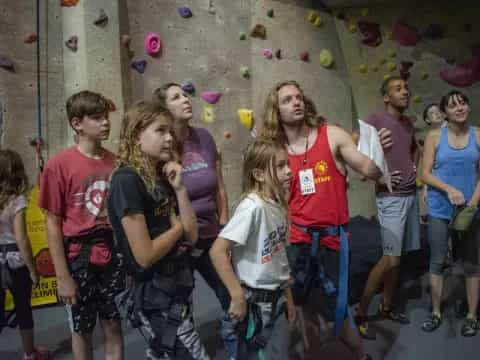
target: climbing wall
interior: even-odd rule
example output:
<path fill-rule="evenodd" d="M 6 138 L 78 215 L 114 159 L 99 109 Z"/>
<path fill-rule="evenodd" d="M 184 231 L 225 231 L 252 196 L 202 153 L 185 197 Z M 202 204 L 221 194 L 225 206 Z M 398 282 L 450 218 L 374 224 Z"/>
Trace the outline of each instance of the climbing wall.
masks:
<path fill-rule="evenodd" d="M 1 147 L 9 147 L 19 152 L 24 160 L 31 182 L 35 181 L 35 151 L 28 143 L 37 136 L 37 107 L 36 96 L 37 92 L 36 69 L 36 43 L 35 39 L 36 25 L 36 16 L 35 1 L 26 0 L 0 1 L 0 50 L 1 64 L 9 66 L 0 67 L 0 97 L 3 119 L 0 123 L 0 143 Z M 41 73 L 43 100 L 43 105 L 41 109 L 43 118 L 42 135 L 48 146 L 49 151 L 55 152 L 62 148 L 65 136 L 67 123 L 64 119 L 63 104 L 63 72 L 60 9 L 56 0 L 41 1 L 40 15 L 41 35 L 40 39 L 41 53 Z M 3 142 L 1 139 L 3 129 Z"/>
<path fill-rule="evenodd" d="M 226 185 L 231 200 L 237 199 L 240 192 L 242 151 L 251 139 L 250 131 L 239 122 L 237 109 L 252 109 L 256 127 L 261 125 L 261 117 L 266 96 L 271 87 L 280 80 L 295 79 L 301 84 L 305 91 L 316 103 L 320 112 L 332 122 L 351 128 L 352 106 L 346 68 L 336 34 L 335 24 L 332 17 L 311 8 L 312 1 L 263 1 L 249 0 L 227 1 L 214 0 L 158 1 L 154 0 L 136 1 L 127 1 L 129 32 L 131 39 L 132 62 L 141 66 L 131 70 L 133 99 L 149 98 L 154 89 L 167 82 L 192 82 L 196 91 L 193 97 L 194 115 L 193 125 L 206 127 L 214 136 L 224 159 L 224 170 Z M 161 54 L 154 56 L 145 55 L 144 40 L 149 32 L 157 32 L 162 42 Z M 223 95 L 215 105 L 208 104 L 200 95 L 205 91 L 217 91 Z M 321 50 L 327 50 L 333 60 L 329 68 L 320 65 L 320 54 Z M 182 17 L 182 7 L 189 7 L 192 17 Z M 215 114 L 207 119 L 209 123 L 203 121 L 205 111 Z M 307 20 L 313 10 L 317 17 Z M 147 61 L 144 70 L 141 60 Z"/>

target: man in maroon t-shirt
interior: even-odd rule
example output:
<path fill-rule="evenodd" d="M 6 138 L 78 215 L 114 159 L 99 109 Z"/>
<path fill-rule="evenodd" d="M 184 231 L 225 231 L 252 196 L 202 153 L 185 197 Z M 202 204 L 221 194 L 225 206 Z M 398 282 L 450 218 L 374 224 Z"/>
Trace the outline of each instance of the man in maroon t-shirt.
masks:
<path fill-rule="evenodd" d="M 377 186 L 376 193 L 377 212 L 382 238 L 383 255 L 370 274 L 360 304 L 357 314 L 357 324 L 363 337 L 369 339 L 375 339 L 375 332 L 368 326 L 367 317 L 368 307 L 374 295 L 383 282 L 384 286 L 383 298 L 379 308 L 380 314 L 389 319 L 407 325 L 409 321 L 405 314 L 393 308 L 393 296 L 397 286 L 401 257 L 403 253 L 420 249 L 420 232 L 418 203 L 416 193 L 416 165 L 418 161 L 418 153 L 414 133 L 413 121 L 404 114 L 409 104 L 410 94 L 407 81 L 399 77 L 391 77 L 382 84 L 381 91 L 385 105 L 385 111 L 370 115 L 365 121 L 378 130 L 388 167 L 392 173 L 401 173 L 401 182 L 394 184 L 392 194 L 383 186 Z"/>
<path fill-rule="evenodd" d="M 290 244 L 287 251 L 295 283 L 293 289 L 296 305 L 302 307 L 303 318 L 316 327 L 318 323 L 318 314 L 322 314 L 326 321 L 335 321 L 343 327 L 342 338 L 358 360 L 367 360 L 371 357 L 364 352 L 357 329 L 352 328 L 347 318 L 349 303 L 340 301 L 343 286 L 341 279 L 341 271 L 348 271 L 348 263 L 341 269 L 342 254 L 340 236 L 348 221 L 348 206 L 346 192 L 346 165 L 363 175 L 374 180 L 380 179 L 381 173 L 372 160 L 359 152 L 349 134 L 339 127 L 317 122 L 313 115 L 314 108 L 311 104 L 306 112 L 304 95 L 298 83 L 294 81 L 284 81 L 277 84 L 271 91 L 265 104 L 264 125 L 262 135 L 280 141 L 287 147 L 292 175 L 289 206 L 292 223 L 290 234 Z M 311 233 L 312 229 L 321 229 L 322 233 L 318 242 L 311 241 Z M 339 231 L 334 234 L 331 230 Z M 325 306 L 320 303 L 322 299 Z"/>

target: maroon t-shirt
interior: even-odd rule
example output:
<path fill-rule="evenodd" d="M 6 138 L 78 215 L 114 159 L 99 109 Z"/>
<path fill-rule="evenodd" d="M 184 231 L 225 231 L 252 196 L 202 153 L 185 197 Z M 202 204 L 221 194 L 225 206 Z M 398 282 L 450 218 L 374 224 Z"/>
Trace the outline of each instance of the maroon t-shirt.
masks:
<path fill-rule="evenodd" d="M 394 188 L 393 193 L 389 193 L 386 187 L 377 187 L 377 196 L 406 196 L 414 194 L 416 190 L 416 174 L 413 153 L 416 148 L 415 133 L 413 122 L 409 117 L 405 116 L 397 118 L 386 112 L 379 112 L 371 115 L 364 121 L 373 126 L 378 130 L 385 128 L 391 131 L 393 144 L 389 149 L 385 150 L 385 155 L 388 167 L 390 172 L 400 170 L 402 173 L 402 180 L 400 184 Z"/>
<path fill-rule="evenodd" d="M 42 174 L 40 183 L 39 206 L 44 209 L 62 218 L 62 229 L 65 236 L 76 236 L 83 235 L 95 228 L 110 228 L 106 207 L 106 200 L 110 182 L 109 178 L 114 168 L 114 155 L 104 148 L 102 159 L 93 159 L 86 156 L 79 151 L 76 144 L 58 154 L 49 160 Z"/>

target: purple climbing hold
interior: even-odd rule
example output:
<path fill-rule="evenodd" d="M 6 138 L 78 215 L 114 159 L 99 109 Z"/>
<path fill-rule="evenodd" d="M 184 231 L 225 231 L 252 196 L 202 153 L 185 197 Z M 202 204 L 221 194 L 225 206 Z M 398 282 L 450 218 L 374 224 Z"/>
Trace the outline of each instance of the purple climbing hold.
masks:
<path fill-rule="evenodd" d="M 179 7 L 178 10 L 179 15 L 183 18 L 191 18 L 193 15 L 191 9 L 187 7 Z"/>
<path fill-rule="evenodd" d="M 273 51 L 271 49 L 267 48 L 266 47 L 263 51 L 264 58 L 268 59 L 272 59 L 273 57 Z"/>
<path fill-rule="evenodd" d="M 145 72 L 146 64 L 147 66 L 147 61 L 142 59 L 140 60 L 135 60 L 131 62 L 131 67 L 137 71 L 138 72 L 142 74 Z"/>
<path fill-rule="evenodd" d="M 5 69 L 11 72 L 15 72 L 15 69 L 13 61 L 6 55 L 2 54 L 0 54 L 0 67 Z"/>
<path fill-rule="evenodd" d="M 203 100 L 210 104 L 216 104 L 220 99 L 222 95 L 220 92 L 214 91 L 205 91 L 201 93 L 200 96 Z"/>
<path fill-rule="evenodd" d="M 76 52 L 78 48 L 78 38 L 75 34 L 74 36 L 71 36 L 65 43 L 66 47 L 70 49 L 71 51 Z"/>
<path fill-rule="evenodd" d="M 181 86 L 182 90 L 189 94 L 193 95 L 195 92 L 195 88 L 193 84 L 194 83 L 188 82 L 183 82 Z"/>

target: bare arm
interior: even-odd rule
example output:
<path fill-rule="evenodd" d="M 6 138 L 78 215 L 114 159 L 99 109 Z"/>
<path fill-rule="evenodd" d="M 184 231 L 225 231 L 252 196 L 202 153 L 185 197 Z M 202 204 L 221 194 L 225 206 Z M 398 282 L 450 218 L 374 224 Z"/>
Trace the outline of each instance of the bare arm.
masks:
<path fill-rule="evenodd" d="M 235 318 L 241 320 L 245 317 L 247 310 L 245 294 L 237 277 L 233 269 L 230 258 L 230 253 L 233 247 L 233 242 L 220 237 L 213 243 L 209 253 L 213 264 L 219 276 L 229 292 L 232 300 L 229 311 L 230 316 Z"/>
<path fill-rule="evenodd" d="M 228 204 L 228 200 L 223 177 L 222 168 L 222 159 L 220 153 L 216 162 L 216 169 L 218 188 L 216 198 L 217 209 L 219 222 L 220 225 L 225 225 L 228 221 L 228 211 L 229 213 Z"/>
<path fill-rule="evenodd" d="M 348 166 L 362 175 L 374 181 L 378 180 L 382 175 L 381 171 L 377 167 L 373 161 L 363 154 L 358 151 L 352 138 L 346 131 L 338 127 L 328 127 L 329 141 L 334 138 L 338 153 Z"/>
<path fill-rule="evenodd" d="M 50 212 L 46 211 L 46 230 L 48 245 L 52 260 L 54 265 L 57 281 L 57 293 L 60 301 L 64 302 L 66 304 L 77 304 L 78 288 L 76 283 L 73 279 L 68 268 L 63 239 L 62 220 L 61 218 Z"/>
<path fill-rule="evenodd" d="M 31 245 L 27 235 L 26 227 L 25 214 L 25 209 L 22 209 L 15 214 L 14 223 L 14 229 L 15 237 L 19 250 L 32 277 L 32 279 L 35 283 L 36 271 L 34 263 Z"/>
<path fill-rule="evenodd" d="M 433 175 L 432 171 L 435 158 L 436 147 L 440 136 L 440 130 L 432 130 L 427 135 L 425 140 L 422 163 L 422 174 L 421 178 L 424 183 L 440 190 L 446 193 L 451 203 L 455 205 L 460 205 L 465 202 L 463 194 L 458 190 L 442 181 L 437 177 Z"/>
<path fill-rule="evenodd" d="M 480 201 L 480 178 L 478 178 L 475 190 L 469 203 L 469 205 L 476 206 L 477 206 Z M 477 144 L 477 145 L 480 144 L 480 129 L 475 127 L 475 133 Z M 477 178 L 479 173 L 480 175 L 480 164 L 477 166 L 479 167 L 477 171 Z"/>
<path fill-rule="evenodd" d="M 131 214 L 124 216 L 121 220 L 127 239 L 133 255 L 137 263 L 144 268 L 148 268 L 169 253 L 179 239 L 182 238 L 183 232 L 182 224 L 176 215 L 174 214 L 173 209 L 170 217 L 171 221 L 171 228 L 158 236 L 152 240 L 149 234 L 145 218 L 143 214 Z"/>

